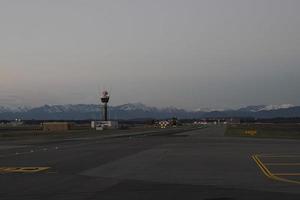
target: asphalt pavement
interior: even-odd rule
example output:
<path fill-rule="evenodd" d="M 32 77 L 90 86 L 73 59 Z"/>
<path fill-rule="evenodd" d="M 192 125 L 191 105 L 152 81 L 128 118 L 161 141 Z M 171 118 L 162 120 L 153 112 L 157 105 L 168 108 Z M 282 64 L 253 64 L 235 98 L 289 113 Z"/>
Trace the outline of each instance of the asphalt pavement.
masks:
<path fill-rule="evenodd" d="M 0 141 L 0 200 L 31 199 L 55 200 L 98 199 L 164 199 L 230 200 L 241 199 L 300 199 L 300 140 L 294 140 L 246 138 L 224 137 L 225 126 L 213 126 L 203 129 L 191 130 L 187 129 L 174 129 L 138 132 L 122 134 L 114 133 L 107 135 L 61 138 L 57 139 L 45 138 L 38 140 L 33 139 L 6 141 Z"/>

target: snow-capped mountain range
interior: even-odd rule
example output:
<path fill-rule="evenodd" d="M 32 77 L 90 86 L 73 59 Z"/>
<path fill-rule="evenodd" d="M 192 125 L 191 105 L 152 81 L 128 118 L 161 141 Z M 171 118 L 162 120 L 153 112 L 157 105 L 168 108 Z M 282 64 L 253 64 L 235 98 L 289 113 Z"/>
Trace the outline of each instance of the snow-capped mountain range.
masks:
<path fill-rule="evenodd" d="M 32 107 L 23 106 L 11 107 L 13 106 L 7 107 L 9 106 L 0 106 L 0 113 L 7 112 L 15 112 L 13 113 L 22 112 L 26 112 L 30 110 L 31 108 Z"/>
<path fill-rule="evenodd" d="M 267 111 L 283 109 L 286 109 L 295 107 L 297 107 L 291 104 L 283 104 L 281 105 L 263 105 L 253 106 L 249 106 L 242 108 L 238 109 L 241 110 L 253 112 L 266 111 Z"/>
<path fill-rule="evenodd" d="M 181 118 L 196 118 L 219 117 L 247 117 L 264 118 L 287 117 L 300 117 L 300 106 L 295 106 L 290 104 L 274 105 L 266 105 L 248 106 L 237 109 L 198 109 L 193 111 L 189 111 L 173 107 L 159 108 L 147 106 L 141 103 L 129 103 L 122 105 L 109 107 L 110 118 L 117 119 L 127 119 L 150 118 L 169 118 L 175 116 Z M 8 120 L 17 118 L 28 119 L 40 119 L 44 120 L 55 119 L 77 120 L 84 119 L 100 119 L 101 106 L 93 104 L 76 104 L 74 105 L 46 105 L 33 108 L 24 106 L 10 107 L 0 106 L 0 120 L 8 119 Z"/>

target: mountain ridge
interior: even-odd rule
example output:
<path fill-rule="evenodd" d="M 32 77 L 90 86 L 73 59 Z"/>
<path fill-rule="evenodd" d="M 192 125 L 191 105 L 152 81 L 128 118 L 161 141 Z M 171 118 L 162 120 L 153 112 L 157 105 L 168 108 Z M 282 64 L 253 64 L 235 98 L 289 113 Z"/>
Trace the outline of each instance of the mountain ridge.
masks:
<path fill-rule="evenodd" d="M 295 106 L 290 104 L 274 105 L 260 105 L 246 106 L 241 108 L 235 109 L 198 109 L 194 111 L 189 111 L 174 107 L 159 108 L 147 106 L 141 103 L 129 103 L 121 105 L 109 107 L 110 118 L 115 119 L 127 119 L 150 118 L 155 118 L 159 119 L 175 117 L 182 118 L 198 118 L 221 117 L 242 117 L 265 118 L 292 117 L 300 117 L 300 106 Z M 101 111 L 100 105 L 92 104 L 68 104 L 64 105 L 45 105 L 33 108 L 24 106 L 10 107 L 0 106 L 0 119 L 5 120 L 11 120 L 16 118 L 27 119 L 56 120 L 72 120 L 95 119 L 100 119 Z"/>

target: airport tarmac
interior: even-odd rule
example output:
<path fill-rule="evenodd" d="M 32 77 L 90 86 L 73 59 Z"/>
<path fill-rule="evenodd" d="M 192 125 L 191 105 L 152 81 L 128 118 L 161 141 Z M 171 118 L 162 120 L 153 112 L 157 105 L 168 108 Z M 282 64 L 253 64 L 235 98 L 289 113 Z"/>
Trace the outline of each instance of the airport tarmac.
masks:
<path fill-rule="evenodd" d="M 28 199 L 32 200 L 39 199 L 48 200 L 107 199 L 183 199 L 226 200 L 249 199 L 300 199 L 300 140 L 267 139 L 251 138 L 224 137 L 225 126 L 213 126 L 204 129 L 190 130 L 160 130 L 141 133 L 100 137 L 86 137 L 49 140 L 40 140 L 0 141 L 0 147 L 0 199 L 7 200 Z"/>

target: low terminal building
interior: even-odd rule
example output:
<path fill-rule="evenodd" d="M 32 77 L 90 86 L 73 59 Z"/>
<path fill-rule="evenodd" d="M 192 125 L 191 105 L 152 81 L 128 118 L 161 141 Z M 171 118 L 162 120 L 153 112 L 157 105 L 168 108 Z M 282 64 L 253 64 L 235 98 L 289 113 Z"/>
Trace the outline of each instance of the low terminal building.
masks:
<path fill-rule="evenodd" d="M 62 131 L 66 131 L 70 130 L 71 124 L 67 122 L 44 122 L 46 123 L 42 123 L 43 131 L 50 132 Z"/>
<path fill-rule="evenodd" d="M 91 124 L 91 128 L 94 129 L 98 130 L 111 129 L 117 129 L 119 126 L 118 121 L 92 121 Z"/>

